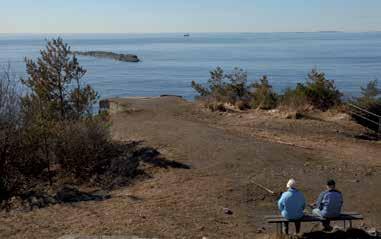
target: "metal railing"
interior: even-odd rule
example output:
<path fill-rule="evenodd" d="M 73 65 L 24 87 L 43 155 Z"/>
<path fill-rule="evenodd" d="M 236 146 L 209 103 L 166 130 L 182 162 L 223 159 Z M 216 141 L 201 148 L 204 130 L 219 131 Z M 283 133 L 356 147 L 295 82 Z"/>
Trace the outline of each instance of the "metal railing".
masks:
<path fill-rule="evenodd" d="M 381 116 L 367 110 L 356 105 L 351 103 L 348 103 L 346 104 L 352 108 L 349 113 L 366 121 L 375 126 L 375 130 L 378 135 L 378 136 L 381 140 Z M 371 119 L 365 116 L 364 114 L 369 115 L 374 117 L 374 119 Z"/>

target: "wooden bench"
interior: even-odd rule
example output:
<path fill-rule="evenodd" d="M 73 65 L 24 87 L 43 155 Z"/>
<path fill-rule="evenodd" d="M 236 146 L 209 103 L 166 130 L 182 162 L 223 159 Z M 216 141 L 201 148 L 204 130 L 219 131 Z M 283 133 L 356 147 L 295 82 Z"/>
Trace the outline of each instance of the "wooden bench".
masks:
<path fill-rule="evenodd" d="M 265 216 L 266 222 L 272 224 L 276 224 L 277 226 L 277 233 L 281 234 L 283 233 L 282 228 L 283 223 L 300 222 L 314 222 L 335 221 L 343 221 L 344 223 L 344 230 L 346 227 L 346 222 L 349 222 L 349 227 L 352 228 L 352 221 L 359 220 L 363 220 L 363 216 L 360 214 L 356 212 L 344 212 L 346 213 L 342 213 L 339 217 L 335 218 L 330 218 L 328 219 L 317 216 L 310 215 L 306 215 L 302 218 L 298 220 L 290 220 L 286 219 L 280 215 L 277 215 Z"/>

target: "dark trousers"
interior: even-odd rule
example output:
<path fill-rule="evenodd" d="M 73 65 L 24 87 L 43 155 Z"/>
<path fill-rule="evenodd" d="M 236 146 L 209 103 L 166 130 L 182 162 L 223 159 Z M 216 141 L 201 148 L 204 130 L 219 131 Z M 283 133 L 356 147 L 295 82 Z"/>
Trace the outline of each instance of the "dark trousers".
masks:
<path fill-rule="evenodd" d="M 289 222 L 284 222 L 283 225 L 283 233 L 287 235 L 288 233 L 289 235 Z M 297 234 L 300 233 L 301 226 L 301 222 L 294 222 L 295 226 L 295 231 Z"/>

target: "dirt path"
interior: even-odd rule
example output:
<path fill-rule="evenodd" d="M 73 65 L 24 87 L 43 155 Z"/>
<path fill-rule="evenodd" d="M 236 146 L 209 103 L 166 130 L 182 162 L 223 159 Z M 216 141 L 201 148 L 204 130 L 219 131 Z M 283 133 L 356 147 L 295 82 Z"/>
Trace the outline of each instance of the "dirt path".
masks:
<path fill-rule="evenodd" d="M 261 232 L 273 231 L 264 223 L 263 215 L 276 213 L 276 196 L 270 195 L 250 182 L 249 178 L 279 193 L 283 190 L 287 179 L 294 176 L 309 200 L 313 201 L 320 191 L 326 178 L 333 177 L 337 180 L 340 188 L 344 193 L 346 210 L 362 212 L 367 219 L 365 223 L 370 226 L 381 226 L 381 202 L 380 198 L 381 178 L 380 168 L 381 162 L 379 147 L 371 144 L 368 146 L 376 151 L 366 156 L 374 162 L 371 166 L 365 161 L 356 162 L 339 157 L 340 151 L 352 148 L 350 143 L 340 144 L 341 150 L 322 152 L 321 148 L 309 149 L 271 142 L 256 136 L 250 126 L 235 128 L 231 126 L 231 118 L 227 120 L 226 116 L 202 111 L 193 104 L 174 97 L 163 98 L 118 100 L 120 112 L 112 117 L 114 138 L 118 140 L 142 140 L 144 144 L 158 148 L 164 158 L 189 165 L 190 169 L 170 168 L 166 169 L 146 168 L 147 173 L 153 177 L 129 187 L 112 192 L 112 199 L 101 202 L 89 202 L 70 205 L 58 205 L 24 214 L 18 214 L 0 218 L 0 238 L 55 238 L 67 234 L 96 235 L 135 235 L 147 238 L 226 238 L 257 238 Z M 230 208 L 234 214 L 228 215 L 223 212 L 224 208 Z"/>

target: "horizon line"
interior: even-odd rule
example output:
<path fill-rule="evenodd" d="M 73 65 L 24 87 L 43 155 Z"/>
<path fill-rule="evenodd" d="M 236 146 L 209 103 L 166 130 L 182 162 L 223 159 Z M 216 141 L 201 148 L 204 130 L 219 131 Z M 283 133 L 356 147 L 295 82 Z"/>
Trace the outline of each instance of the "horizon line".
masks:
<path fill-rule="evenodd" d="M 120 35 L 125 34 L 182 34 L 186 33 L 195 34 L 205 34 L 209 33 L 220 34 L 235 33 L 239 34 L 256 33 L 364 33 L 381 32 L 381 30 L 356 31 L 331 30 L 320 30 L 316 31 L 272 31 L 274 32 L 268 31 L 241 31 L 243 32 L 237 31 L 218 31 L 214 32 L 212 31 L 208 32 L 204 31 L 200 32 L 185 32 L 187 31 L 181 32 L 0 32 L 0 35 L 23 35 L 21 34 L 30 35 L 39 35 L 48 34 L 53 35 L 53 34 L 57 35 L 62 34 L 70 35 L 89 34 L 101 34 L 105 35 L 110 34 Z"/>

